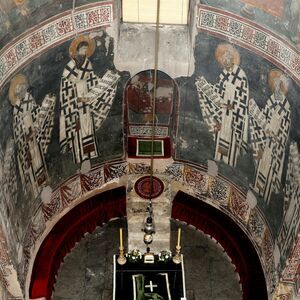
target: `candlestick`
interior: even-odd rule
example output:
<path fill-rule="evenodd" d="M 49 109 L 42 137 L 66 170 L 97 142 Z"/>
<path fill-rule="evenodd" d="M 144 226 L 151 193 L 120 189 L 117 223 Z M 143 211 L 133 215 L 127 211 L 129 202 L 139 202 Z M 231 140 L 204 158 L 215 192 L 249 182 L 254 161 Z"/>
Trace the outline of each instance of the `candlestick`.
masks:
<path fill-rule="evenodd" d="M 123 241 L 122 232 L 122 228 L 120 228 L 120 248 L 124 249 L 123 248 Z"/>
<path fill-rule="evenodd" d="M 181 228 L 178 228 L 178 234 L 177 247 L 180 247 L 180 243 L 181 233 Z"/>
<path fill-rule="evenodd" d="M 119 256 L 117 260 L 117 261 L 120 265 L 124 265 L 126 263 L 126 259 L 124 255 L 123 239 L 122 228 L 120 228 L 120 243 L 119 252 Z"/>
<path fill-rule="evenodd" d="M 173 257 L 173 262 L 176 264 L 180 264 L 181 262 L 181 247 L 177 245 L 176 247 L 176 251 L 174 256 Z"/>
<path fill-rule="evenodd" d="M 124 254 L 124 249 L 120 247 L 119 250 L 119 256 L 117 260 L 118 264 L 123 265 L 125 264 L 127 260 L 126 259 L 125 255 Z"/>

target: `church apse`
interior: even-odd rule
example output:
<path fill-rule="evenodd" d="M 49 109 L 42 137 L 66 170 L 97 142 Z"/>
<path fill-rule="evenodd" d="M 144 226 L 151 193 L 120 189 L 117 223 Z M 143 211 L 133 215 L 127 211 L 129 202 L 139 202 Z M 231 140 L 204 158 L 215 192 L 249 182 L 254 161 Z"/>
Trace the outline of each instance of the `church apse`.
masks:
<path fill-rule="evenodd" d="M 22 1 L 2 1 L 0 8 L 0 19 L 5 21 L 0 33 L 1 43 L 6 46 L 0 51 L 0 181 L 3 188 L 0 192 L 1 216 L 7 221 L 6 236 L 10 237 L 20 274 L 25 274 L 29 269 L 28 263 L 33 256 L 34 248 L 48 225 L 63 211 L 78 200 L 129 174 L 140 175 L 149 172 L 149 164 L 139 163 L 138 158 L 145 162 L 151 153 L 152 124 L 154 123 L 154 152 L 156 158 L 171 158 L 172 166 L 160 166 L 164 175 L 175 181 L 180 177 L 180 185 L 196 190 L 195 196 L 202 199 L 204 189 L 208 193 L 205 201 L 217 203 L 220 210 L 228 209 L 237 222 L 242 222 L 254 237 L 254 243 L 265 245 L 263 261 L 270 262 L 276 256 L 275 270 L 267 270 L 274 278 L 283 270 L 299 231 L 299 170 L 295 167 L 299 162 L 300 129 L 299 82 L 299 52 L 296 48 L 299 30 L 298 8 L 292 0 L 281 11 L 282 22 L 267 11 L 255 5 L 255 22 L 243 16 L 242 8 L 247 4 L 260 1 L 223 1 L 224 9 L 220 9 L 221 1 L 207 0 L 206 5 L 195 6 L 195 41 L 188 64 L 194 64 L 192 73 L 174 79 L 162 71 L 158 71 L 157 93 L 153 118 L 151 102 L 153 95 L 153 70 L 146 70 L 136 74 L 129 74 L 128 69 L 116 70 L 115 47 L 122 47 L 114 33 L 116 26 L 114 1 L 91 3 L 81 0 L 82 7 L 71 11 L 71 4 L 66 2 L 60 7 L 58 1 L 40 1 L 41 14 L 36 20 L 25 16 L 35 12 L 36 1 Z M 7 35 L 15 14 L 21 17 L 17 24 L 29 23 Z M 51 7 L 49 13 L 65 12 L 46 21 L 46 7 Z M 278 26 L 290 17 L 288 32 Z M 7 40 L 29 28 L 21 37 L 7 44 Z M 242 200 L 228 190 L 227 185 L 233 190 L 238 187 Z M 38 20 L 43 21 L 41 26 L 31 28 Z M 143 70 L 149 68 L 141 65 L 134 69 Z M 178 52 L 184 46 L 177 42 Z M 254 23 L 267 24 L 268 29 Z M 298 9 L 289 12 L 292 5 Z M 167 64 L 177 63 L 169 60 Z M 274 25 L 273 31 L 268 30 Z"/>

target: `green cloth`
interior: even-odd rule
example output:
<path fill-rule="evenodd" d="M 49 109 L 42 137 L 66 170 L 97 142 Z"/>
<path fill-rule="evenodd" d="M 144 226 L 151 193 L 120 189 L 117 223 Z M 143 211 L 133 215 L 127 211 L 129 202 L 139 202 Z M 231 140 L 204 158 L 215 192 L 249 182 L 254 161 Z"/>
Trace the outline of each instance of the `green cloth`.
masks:
<path fill-rule="evenodd" d="M 156 293 L 145 293 L 144 288 L 144 277 L 142 274 L 135 278 L 136 282 L 137 300 L 164 300 L 164 298 L 158 294 Z"/>
<path fill-rule="evenodd" d="M 158 294 L 156 293 L 145 293 L 144 296 L 143 300 L 164 300 L 164 298 Z"/>

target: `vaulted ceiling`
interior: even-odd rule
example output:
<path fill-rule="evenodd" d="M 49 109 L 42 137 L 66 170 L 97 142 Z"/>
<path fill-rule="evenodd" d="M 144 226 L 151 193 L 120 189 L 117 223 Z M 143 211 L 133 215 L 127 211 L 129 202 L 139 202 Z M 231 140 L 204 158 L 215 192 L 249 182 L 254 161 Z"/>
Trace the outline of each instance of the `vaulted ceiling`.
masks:
<path fill-rule="evenodd" d="M 212 205 L 231 217 L 247 234 L 261 258 L 270 297 L 282 293 L 295 298 L 299 284 L 300 169 L 299 165 L 300 127 L 300 32 L 300 3 L 296 0 L 191 0 L 187 26 L 160 25 L 158 40 L 153 24 L 122 23 L 122 1 L 60 0 L 0 0 L 0 7 L 0 158 L 0 189 L 1 236 L 0 263 L 13 273 L 3 272 L 4 284 L 7 290 L 16 297 L 23 293 L 28 296 L 30 277 L 36 253 L 47 234 L 66 211 L 93 195 L 118 186 L 127 186 L 128 195 L 139 177 L 149 173 L 152 166 L 155 175 L 163 182 L 164 192 L 170 189 L 169 199 L 180 190 Z M 155 115 L 152 115 L 155 59 L 158 54 Z M 149 155 L 152 137 L 156 142 L 153 166 Z"/>

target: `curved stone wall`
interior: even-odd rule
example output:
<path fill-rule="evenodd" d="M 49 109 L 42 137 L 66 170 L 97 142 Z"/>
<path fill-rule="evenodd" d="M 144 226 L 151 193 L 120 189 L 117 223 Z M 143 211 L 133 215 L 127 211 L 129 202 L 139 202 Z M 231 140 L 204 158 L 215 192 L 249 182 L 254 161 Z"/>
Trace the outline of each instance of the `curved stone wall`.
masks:
<path fill-rule="evenodd" d="M 172 131 L 171 147 L 173 160 L 155 160 L 155 173 L 170 177 L 175 192 L 181 190 L 224 211 L 240 225 L 252 241 L 261 258 L 270 291 L 281 275 L 288 282 L 295 281 L 299 240 L 299 183 L 300 107 L 298 102 L 300 75 L 299 51 L 292 42 L 279 35 L 277 29 L 273 31 L 243 17 L 232 9 L 221 9 L 211 0 L 211 6 L 192 3 L 194 10 L 192 22 L 195 26 L 188 31 L 181 30 L 181 38 L 176 40 L 176 33 L 169 40 L 161 40 L 160 51 L 166 46 L 178 56 L 182 40 L 190 40 L 190 45 L 181 45 L 192 58 L 185 62 L 185 68 L 195 72 L 191 75 L 188 70 L 183 77 L 181 68 L 175 81 L 179 96 L 174 101 L 174 113 L 170 127 Z M 3 230 L 22 287 L 27 287 L 33 261 L 40 244 L 53 225 L 67 210 L 95 194 L 115 186 L 126 185 L 126 179 L 133 174 L 148 174 L 150 160 L 138 158 L 127 160 L 124 107 L 125 107 L 124 90 L 127 80 L 134 75 L 127 70 L 116 70 L 120 51 L 128 53 L 126 63 L 143 72 L 145 66 L 134 58 L 139 56 L 152 59 L 152 41 L 145 40 L 142 50 L 121 43 L 134 34 L 142 36 L 150 28 L 141 24 L 138 30 L 129 26 L 122 31 L 123 39 L 118 38 L 120 10 L 115 1 L 99 1 L 68 10 L 24 31 L 21 35 L 7 43 L 0 52 L 0 181 L 4 189 L 0 191 L 1 212 Z M 144 89 L 150 94 L 151 87 L 145 83 Z M 164 65 L 174 66 L 174 61 L 165 61 Z M 289 256 L 292 263 L 286 267 Z M 168 95 L 159 99 L 164 102 Z M 133 88 L 143 89 L 133 84 Z"/>
<path fill-rule="evenodd" d="M 184 192 L 210 204 L 224 212 L 232 218 L 244 231 L 253 243 L 261 260 L 269 288 L 271 287 L 275 279 L 274 253 L 274 238 L 272 235 L 270 227 L 259 208 L 253 203 L 253 199 L 248 198 L 245 192 L 238 188 L 235 184 L 220 176 L 208 175 L 206 167 L 192 165 L 169 161 L 169 164 L 162 166 L 155 163 L 156 171 L 155 176 L 160 177 L 160 174 L 168 177 L 171 184 L 171 195 L 175 195 L 179 190 Z M 102 192 L 106 190 L 120 186 L 127 186 L 131 176 L 142 175 L 147 174 L 150 165 L 147 163 L 141 163 L 121 161 L 96 167 L 86 174 L 78 174 L 70 178 L 52 192 L 51 198 L 47 202 L 42 204 L 36 214 L 40 216 L 38 218 L 38 223 L 31 223 L 27 232 L 24 250 L 26 254 L 25 259 L 25 268 L 24 273 L 27 274 L 27 280 L 30 280 L 31 270 L 35 256 L 44 238 L 58 220 L 72 208 L 91 196 Z"/>

